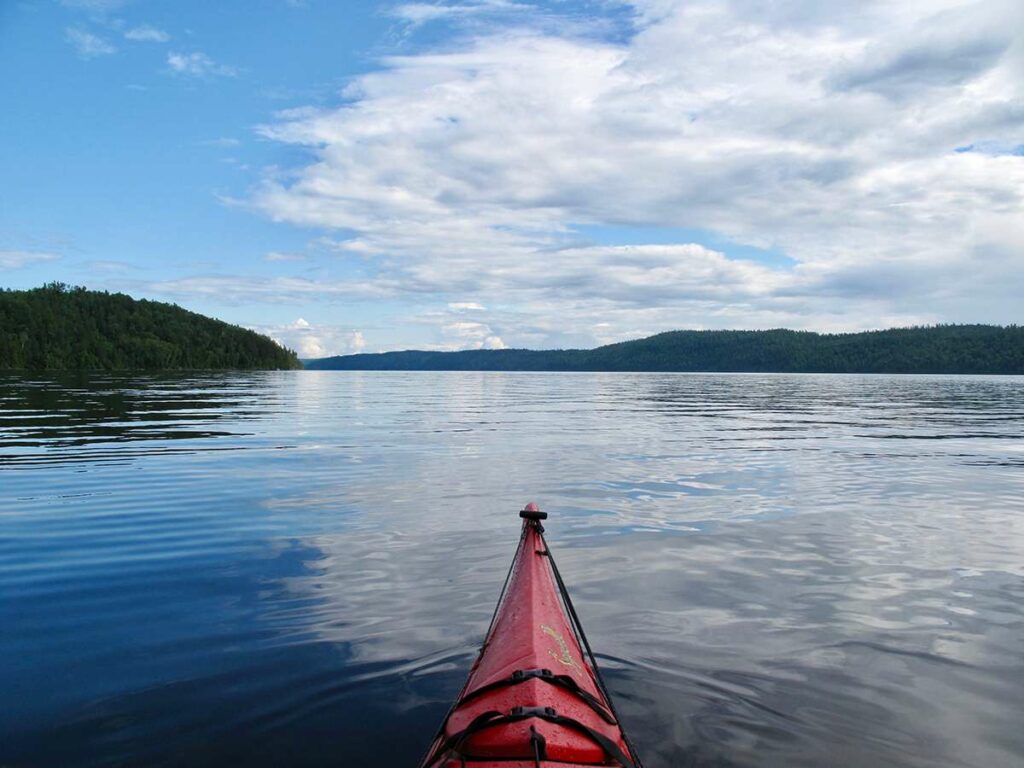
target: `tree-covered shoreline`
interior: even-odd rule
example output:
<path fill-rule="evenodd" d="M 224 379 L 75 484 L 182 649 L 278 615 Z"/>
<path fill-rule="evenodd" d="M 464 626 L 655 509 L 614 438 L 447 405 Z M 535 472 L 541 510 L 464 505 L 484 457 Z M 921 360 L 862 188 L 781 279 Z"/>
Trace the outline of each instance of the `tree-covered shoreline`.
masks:
<path fill-rule="evenodd" d="M 305 361 L 306 368 L 317 370 L 461 370 L 695 372 L 1012 374 L 1024 374 L 1024 326 L 940 325 L 842 334 L 829 334 L 781 329 L 758 331 L 672 331 L 641 339 L 584 350 L 473 350 L 454 352 L 409 351 L 341 356 Z"/>
<path fill-rule="evenodd" d="M 28 290 L 0 290 L 0 370 L 174 370 L 293 369 L 302 367 L 295 354 L 264 335 L 162 302 L 135 299 L 124 294 L 94 291 L 52 282 L 40 288 Z"/>

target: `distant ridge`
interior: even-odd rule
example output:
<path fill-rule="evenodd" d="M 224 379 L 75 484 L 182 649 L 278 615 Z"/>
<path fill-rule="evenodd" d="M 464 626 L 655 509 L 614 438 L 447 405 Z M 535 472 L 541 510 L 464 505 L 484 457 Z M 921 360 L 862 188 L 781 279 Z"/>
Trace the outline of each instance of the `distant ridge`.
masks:
<path fill-rule="evenodd" d="M 306 368 L 316 370 L 418 370 L 714 372 L 889 373 L 1024 374 L 1024 330 L 1021 326 L 963 325 L 940 325 L 843 334 L 829 334 L 781 329 L 758 331 L 671 331 L 645 338 L 584 350 L 474 350 L 454 352 L 408 351 L 338 356 L 305 361 Z"/>
<path fill-rule="evenodd" d="M 302 368 L 296 355 L 264 335 L 165 303 L 134 299 L 129 296 L 69 287 L 61 283 L 51 283 L 41 288 L 26 291 L 0 290 L 0 369 L 15 370 L 168 370 L 287 369 Z"/>

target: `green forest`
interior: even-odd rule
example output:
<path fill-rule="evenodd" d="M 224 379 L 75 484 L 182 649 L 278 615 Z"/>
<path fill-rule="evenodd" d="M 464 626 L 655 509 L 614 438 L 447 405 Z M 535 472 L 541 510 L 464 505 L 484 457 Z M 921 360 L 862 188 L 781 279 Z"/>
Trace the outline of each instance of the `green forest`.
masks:
<path fill-rule="evenodd" d="M 780 329 L 760 331 L 670 331 L 646 338 L 584 350 L 533 351 L 521 349 L 438 352 L 407 351 L 376 354 L 360 354 L 305 361 L 308 369 L 593 371 L 875 373 L 1024 374 L 1024 328 L 1019 326 L 963 325 L 940 325 L 843 334 L 828 334 Z"/>
<path fill-rule="evenodd" d="M 57 282 L 32 290 L 0 290 L 0 369 L 55 370 L 293 369 L 302 367 L 295 354 L 260 334 L 165 303 L 131 298 L 124 294 L 93 291 Z"/>

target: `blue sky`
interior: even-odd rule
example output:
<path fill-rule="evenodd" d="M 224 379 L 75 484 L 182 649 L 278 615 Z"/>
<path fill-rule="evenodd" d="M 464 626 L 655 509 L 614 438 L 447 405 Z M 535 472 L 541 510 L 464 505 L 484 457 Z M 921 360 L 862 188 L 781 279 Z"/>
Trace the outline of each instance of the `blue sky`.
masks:
<path fill-rule="evenodd" d="M 657 0 L 529 3 L 511 0 L 387 3 L 268 0 L 218 3 L 157 0 L 12 0 L 0 8 L 0 99 L 0 286 L 22 288 L 54 279 L 169 301 L 269 333 L 308 356 L 414 347 L 590 346 L 674 328 L 782 326 L 834 330 L 949 321 L 1019 322 L 1024 264 L 1024 18 L 1019 2 L 953 0 L 846 3 Z"/>
<path fill-rule="evenodd" d="M 134 286 L 196 273 L 276 275 L 295 271 L 295 263 L 264 261 L 265 253 L 304 252 L 314 232 L 276 223 L 223 200 L 244 195 L 266 167 L 293 162 L 296 151 L 260 139 L 252 129 L 280 109 L 330 98 L 351 77 L 371 67 L 374 47 L 391 34 L 392 20 L 362 3 L 325 4 L 316 11 L 284 2 L 213 4 L 204 2 L 84 3 L 25 2 L 5 5 L 0 14 L 0 68 L 19 75 L 0 80 L 3 102 L 15 106 L 0 125 L 0 164 L 3 168 L 0 246 L 6 250 L 36 251 L 61 257 L 1 275 L 6 286 L 28 287 L 53 278 L 100 287 L 122 287 L 134 294 L 168 298 Z M 184 305 L 240 323 L 293 321 L 294 310 L 279 305 L 255 306 L 181 297 Z M 210 57 L 213 72 L 176 72 L 168 63 L 170 55 L 198 55 Z M 80 31 L 107 47 L 95 52 L 83 51 L 73 36 Z M 131 40 L 132 30 L 152 30 L 147 39 Z"/>

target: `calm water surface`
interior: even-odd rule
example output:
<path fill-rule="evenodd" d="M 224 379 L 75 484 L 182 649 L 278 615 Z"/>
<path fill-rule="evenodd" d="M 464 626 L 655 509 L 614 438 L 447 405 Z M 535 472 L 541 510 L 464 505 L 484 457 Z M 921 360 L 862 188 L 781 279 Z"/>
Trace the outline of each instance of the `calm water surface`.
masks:
<path fill-rule="evenodd" d="M 648 766 L 1024 766 L 1024 378 L 291 372 L 276 374 L 70 378 L 0 377 L 0 766 L 413 766 L 464 678 L 489 618 L 519 533 L 516 511 L 531 498 L 553 513 L 547 532 L 626 724 Z"/>

